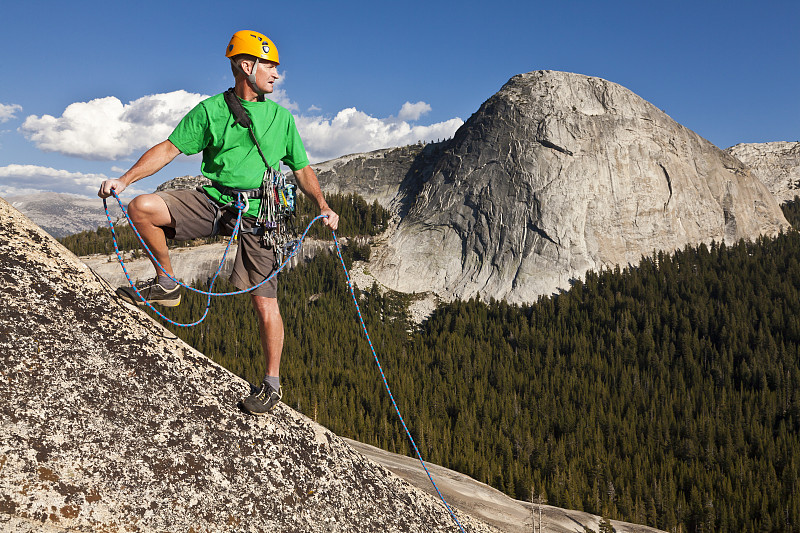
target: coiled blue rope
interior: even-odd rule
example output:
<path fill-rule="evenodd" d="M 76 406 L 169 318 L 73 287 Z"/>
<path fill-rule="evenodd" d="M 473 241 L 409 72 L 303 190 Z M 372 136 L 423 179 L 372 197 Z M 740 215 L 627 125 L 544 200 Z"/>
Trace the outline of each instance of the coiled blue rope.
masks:
<path fill-rule="evenodd" d="M 176 326 L 189 327 L 196 325 L 203 321 L 208 314 L 212 296 L 229 296 L 241 294 L 255 290 L 278 274 L 298 252 L 310 228 L 316 221 L 326 217 L 322 215 L 316 217 L 310 222 L 301 236 L 298 243 L 278 268 L 261 282 L 247 289 L 225 293 L 213 293 L 213 285 L 219 275 L 231 245 L 237 235 L 241 225 L 242 214 L 246 209 L 246 199 L 238 198 L 235 205 L 238 211 L 237 219 L 229 241 L 226 246 L 220 265 L 209 283 L 209 291 L 204 291 L 188 286 L 167 273 L 148 247 L 139 233 L 116 192 L 112 190 L 113 195 L 142 246 L 151 258 L 169 278 L 185 288 L 208 297 L 206 307 L 201 318 L 195 322 L 184 324 L 178 323 L 170 319 L 153 307 L 140 293 L 131 279 L 125 266 L 123 258 L 119 249 L 114 228 L 105 198 L 103 198 L 104 209 L 111 231 L 115 252 L 127 279 L 139 298 L 153 311 L 164 320 Z M 336 233 L 331 230 L 338 257 L 341 263 L 345 276 L 358 316 L 363 331 L 391 402 L 422 467 L 449 514 L 461 532 L 466 533 L 464 528 L 445 499 L 435 482 L 406 424 L 392 393 L 364 321 L 355 293 L 353 284 L 343 258 Z"/>
<path fill-rule="evenodd" d="M 191 327 L 199 324 L 207 317 L 210 307 L 212 297 L 229 296 L 243 294 L 255 290 L 269 281 L 279 273 L 299 251 L 302 243 L 311 227 L 316 221 L 326 217 L 319 215 L 310 222 L 301 236 L 298 243 L 286 257 L 282 264 L 266 278 L 257 284 L 244 290 L 218 293 L 213 292 L 213 286 L 222 269 L 231 245 L 238 234 L 241 224 L 242 214 L 246 209 L 246 205 L 240 196 L 234 205 L 238 210 L 237 219 L 230 238 L 227 244 L 218 268 L 210 282 L 208 291 L 197 289 L 185 284 L 168 273 L 154 255 L 138 231 L 116 192 L 112 190 L 112 194 L 117 201 L 122 211 L 134 233 L 151 260 L 173 281 L 179 285 L 191 291 L 207 296 L 207 303 L 203 315 L 197 321 L 189 323 L 177 323 L 159 311 L 142 296 L 129 274 L 120 251 L 113 223 L 108 208 L 106 198 L 103 199 L 104 210 L 111 230 L 113 243 L 115 252 L 128 282 L 142 302 L 152 311 L 165 321 L 175 326 L 182 327 Z"/>

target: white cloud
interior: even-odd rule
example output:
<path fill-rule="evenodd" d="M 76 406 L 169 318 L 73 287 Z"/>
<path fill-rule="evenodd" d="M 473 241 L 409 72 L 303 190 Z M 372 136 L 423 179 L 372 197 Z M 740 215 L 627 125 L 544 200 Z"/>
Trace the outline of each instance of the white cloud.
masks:
<path fill-rule="evenodd" d="M 208 96 L 179 90 L 173 92 L 146 96 L 125 104 L 115 97 L 108 97 L 70 104 L 64 111 L 61 117 L 30 115 L 20 128 L 28 140 L 33 141 L 39 149 L 94 160 L 113 160 L 128 156 L 135 152 L 144 150 L 166 139 L 183 116 L 193 107 Z"/>
<path fill-rule="evenodd" d="M 208 96 L 180 91 L 146 96 L 125 104 L 113 96 L 70 104 L 59 117 L 30 115 L 19 128 L 39 149 L 94 160 L 111 160 L 119 163 L 133 154 L 138 155 L 146 149 L 166 139 L 180 119 L 193 107 Z M 404 102 L 397 116 L 381 118 L 369 115 L 355 108 L 342 109 L 332 118 L 325 116 L 313 105 L 303 114 L 297 114 L 298 107 L 280 86 L 282 77 L 271 96 L 274 101 L 295 112 L 296 122 L 311 161 L 317 162 L 347 154 L 450 138 L 463 123 L 459 117 L 428 125 L 412 124 L 432 109 L 426 102 Z M 85 174 L 67 172 L 71 177 L 66 179 L 80 180 Z M 112 172 L 122 173 L 126 170 L 118 165 L 111 167 Z M 14 166 L 19 173 L 20 164 L 2 168 L 6 173 Z M 54 184 L 43 185 L 44 190 L 53 190 Z M 66 172 L 48 168 L 48 172 Z"/>
<path fill-rule="evenodd" d="M 310 159 L 315 162 L 333 158 L 346 154 L 369 151 L 384 148 L 412 144 L 418 141 L 429 141 L 451 137 L 463 123 L 460 117 L 429 125 L 411 125 L 405 121 L 399 121 L 394 118 L 376 118 L 354 108 L 348 108 L 339 112 L 334 118 L 329 120 L 319 116 L 296 116 L 297 125 Z"/>
<path fill-rule="evenodd" d="M 431 106 L 423 101 L 417 102 L 413 104 L 407 101 L 403 105 L 398 115 L 398 119 L 405 120 L 416 121 L 423 115 L 431 111 Z"/>
<path fill-rule="evenodd" d="M 314 105 L 310 106 L 304 114 L 298 114 L 299 106 L 289 98 L 281 86 L 286 77 L 285 72 L 281 72 L 281 77 L 277 80 L 275 89 L 269 98 L 295 113 L 296 123 L 310 160 L 316 162 L 333 158 L 348 154 L 411 144 L 418 142 L 450 138 L 463 123 L 459 117 L 426 126 L 409 124 L 432 110 L 431 106 L 423 101 L 413 103 L 406 101 L 402 106 L 397 117 L 376 118 L 354 108 L 349 108 L 339 111 L 333 119 L 327 118 L 320 113 L 321 109 Z"/>
<path fill-rule="evenodd" d="M 15 104 L 4 104 L 0 103 L 0 123 L 3 123 L 15 118 L 15 113 L 22 110 L 22 106 Z"/>
<path fill-rule="evenodd" d="M 42 192 L 55 192 L 76 194 L 91 197 L 95 197 L 102 181 L 109 178 L 101 173 L 88 173 L 76 172 L 34 165 L 11 164 L 0 168 L 0 196 L 4 197 Z M 129 188 L 125 194 L 135 195 L 147 192 Z"/>

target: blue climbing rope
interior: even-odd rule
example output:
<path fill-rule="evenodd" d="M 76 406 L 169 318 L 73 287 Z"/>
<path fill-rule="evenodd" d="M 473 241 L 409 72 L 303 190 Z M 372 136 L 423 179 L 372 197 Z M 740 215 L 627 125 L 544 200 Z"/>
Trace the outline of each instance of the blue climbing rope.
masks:
<path fill-rule="evenodd" d="M 155 257 L 136 228 L 116 192 L 112 190 L 112 194 L 117 201 L 130 226 L 150 258 L 172 280 L 187 289 L 207 296 L 207 303 L 202 317 L 195 322 L 184 324 L 173 321 L 157 310 L 142 296 L 131 279 L 119 248 L 114 228 L 105 197 L 103 201 L 105 212 L 111 231 L 115 252 L 127 279 L 139 298 L 153 311 L 164 320 L 176 326 L 189 327 L 199 324 L 207 317 L 212 296 L 230 296 L 246 293 L 256 289 L 278 274 L 298 252 L 311 227 L 316 221 L 326 217 L 322 215 L 316 217 L 310 222 L 301 236 L 298 243 L 278 268 L 261 282 L 247 289 L 225 293 L 213 293 L 213 285 L 221 271 L 231 245 L 238 233 L 241 225 L 242 214 L 246 209 L 246 197 L 239 196 L 234 205 L 238 212 L 237 219 L 229 241 L 226 246 L 220 265 L 209 283 L 209 291 L 204 291 L 188 286 L 167 273 Z M 363 318 L 355 293 L 355 289 L 343 258 L 336 233 L 331 229 L 335 246 L 358 316 L 363 331 L 391 402 L 418 459 L 432 485 L 451 517 L 462 533 L 467 533 L 442 494 L 426 465 L 394 398 Z"/>
<path fill-rule="evenodd" d="M 387 381 L 383 368 L 379 360 L 375 349 L 367 329 L 355 294 L 354 288 L 343 258 L 341 252 L 335 231 L 332 230 L 334 242 L 336 247 L 337 253 L 343 268 L 348 286 L 357 311 L 359 320 L 368 343 L 374 359 L 377 365 L 386 390 L 397 415 L 418 458 L 429 479 L 448 512 L 459 528 L 462 533 L 464 529 L 440 491 L 427 467 L 415 442 L 404 420 L 396 403 Z"/>

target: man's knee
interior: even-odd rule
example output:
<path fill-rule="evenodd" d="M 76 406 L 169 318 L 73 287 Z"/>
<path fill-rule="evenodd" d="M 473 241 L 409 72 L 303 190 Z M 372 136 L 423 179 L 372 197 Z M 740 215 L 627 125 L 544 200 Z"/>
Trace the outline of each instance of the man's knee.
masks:
<path fill-rule="evenodd" d="M 267 320 L 276 318 L 280 318 L 280 313 L 277 298 L 272 298 L 254 295 L 252 295 L 252 299 L 255 310 L 261 318 Z"/>
<path fill-rule="evenodd" d="M 146 221 L 156 226 L 170 226 L 171 216 L 166 203 L 163 198 L 156 194 L 144 194 L 135 197 L 129 204 L 128 209 L 130 215 L 134 222 L 142 222 Z"/>

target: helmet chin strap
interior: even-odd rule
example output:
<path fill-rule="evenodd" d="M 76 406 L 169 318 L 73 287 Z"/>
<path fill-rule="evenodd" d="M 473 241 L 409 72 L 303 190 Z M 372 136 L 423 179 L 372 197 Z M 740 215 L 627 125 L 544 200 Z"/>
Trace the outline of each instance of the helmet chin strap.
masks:
<path fill-rule="evenodd" d="M 238 69 L 245 75 L 253 90 L 257 95 L 257 101 L 264 102 L 266 97 L 265 98 L 266 91 L 261 90 L 257 84 L 256 77 L 257 70 L 259 63 L 259 59 L 257 56 L 250 74 L 248 74 L 242 69 L 241 64 L 237 64 Z"/>
<path fill-rule="evenodd" d="M 260 96 L 265 93 L 257 86 L 256 76 L 259 63 L 259 58 L 256 58 L 251 72 L 248 76 L 248 80 L 250 83 L 254 91 Z"/>

